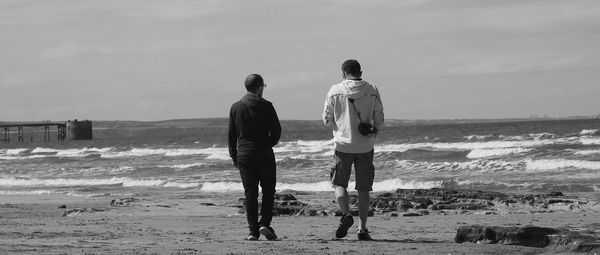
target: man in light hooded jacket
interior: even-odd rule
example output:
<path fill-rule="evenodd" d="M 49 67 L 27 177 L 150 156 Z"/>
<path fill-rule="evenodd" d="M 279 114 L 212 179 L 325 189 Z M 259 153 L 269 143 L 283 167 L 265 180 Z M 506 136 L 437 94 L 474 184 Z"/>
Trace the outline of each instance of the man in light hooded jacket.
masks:
<path fill-rule="evenodd" d="M 373 160 L 375 139 L 384 122 L 383 107 L 378 88 L 361 79 L 362 72 L 359 62 L 353 58 L 342 63 L 342 73 L 343 81 L 331 87 L 326 98 L 322 117 L 325 125 L 332 128 L 333 132 L 335 148 L 335 165 L 331 170 L 330 177 L 335 190 L 336 199 L 343 214 L 340 220 L 340 224 L 336 232 L 336 237 L 341 238 L 346 236 L 349 229 L 354 223 L 349 207 L 349 199 L 347 188 L 350 177 L 352 164 L 354 165 L 356 183 L 355 187 L 359 195 L 359 223 L 357 235 L 358 240 L 372 240 L 366 225 L 369 208 L 369 193 L 372 189 L 374 177 L 374 169 Z M 358 126 L 362 123 L 362 129 Z"/>

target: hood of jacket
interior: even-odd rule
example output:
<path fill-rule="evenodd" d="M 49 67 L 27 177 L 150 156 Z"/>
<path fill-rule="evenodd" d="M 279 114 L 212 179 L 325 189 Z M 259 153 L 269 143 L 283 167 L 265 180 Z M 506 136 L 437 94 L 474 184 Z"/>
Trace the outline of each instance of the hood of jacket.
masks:
<path fill-rule="evenodd" d="M 270 102 L 266 100 L 261 97 L 259 97 L 255 94 L 251 93 L 246 93 L 248 94 L 244 95 L 240 101 L 244 104 L 251 108 L 255 108 L 254 109 L 263 107 L 266 105 L 270 104 Z"/>
<path fill-rule="evenodd" d="M 342 81 L 342 87 L 341 85 L 342 93 L 345 95 L 349 98 L 355 98 L 353 99 L 359 98 L 370 95 L 373 93 L 374 87 L 367 82 L 363 80 L 347 80 L 349 79 Z"/>

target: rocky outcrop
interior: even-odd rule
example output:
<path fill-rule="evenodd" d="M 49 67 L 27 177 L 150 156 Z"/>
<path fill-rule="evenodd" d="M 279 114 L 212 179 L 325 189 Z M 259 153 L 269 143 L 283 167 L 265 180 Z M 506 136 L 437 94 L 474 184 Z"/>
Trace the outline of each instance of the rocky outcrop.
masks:
<path fill-rule="evenodd" d="M 560 192 L 552 192 L 547 194 L 527 195 L 506 194 L 498 192 L 473 190 L 435 189 L 399 189 L 392 193 L 383 193 L 371 199 L 371 207 L 378 213 L 385 213 L 394 211 L 401 212 L 405 212 L 413 210 L 427 209 L 431 211 L 452 210 L 472 211 L 481 210 L 498 210 L 499 207 L 529 207 L 539 209 L 549 209 L 553 208 L 570 210 L 589 206 L 591 201 L 565 196 Z M 350 202 L 355 205 L 357 202 L 357 197 L 353 197 Z"/>
<path fill-rule="evenodd" d="M 132 204 L 140 201 L 140 199 L 132 198 L 133 197 L 129 197 L 127 198 L 120 198 L 111 200 L 110 205 L 111 206 L 131 206 Z"/>
<path fill-rule="evenodd" d="M 97 208 L 70 208 L 68 209 L 67 209 L 63 212 L 62 217 L 71 217 L 86 213 L 92 213 L 101 212 L 105 211 L 105 209 Z"/>
<path fill-rule="evenodd" d="M 558 233 L 559 231 L 551 228 L 529 227 L 499 227 L 495 226 L 491 227 L 486 227 L 478 225 L 474 225 L 470 226 L 463 226 L 458 229 L 455 238 L 455 242 L 460 243 L 470 241 L 468 242 L 481 243 L 490 243 L 494 244 L 498 243 L 505 244 L 519 245 L 535 247 L 544 247 L 550 244 L 550 240 L 549 236 Z"/>
<path fill-rule="evenodd" d="M 532 226 L 516 227 L 483 226 L 479 225 L 463 226 L 458 229 L 455 238 L 455 242 L 460 243 L 464 242 L 501 244 L 518 245 L 534 247 L 546 247 L 556 250 L 582 252 L 600 251 L 600 236 L 597 234 L 600 230 L 600 224 L 593 224 L 586 227 L 578 228 L 577 231 L 566 229 L 545 228 Z"/>
<path fill-rule="evenodd" d="M 498 192 L 473 190 L 443 189 L 399 189 L 394 192 L 382 193 L 371 198 L 369 215 L 382 214 L 393 216 L 420 216 L 432 214 L 463 213 L 470 213 L 479 212 L 483 214 L 496 214 L 502 211 L 506 213 L 546 213 L 555 210 L 577 210 L 592 209 L 596 211 L 600 210 L 600 202 L 566 196 L 560 192 L 553 192 L 545 194 L 528 195 L 506 194 Z M 333 216 L 340 216 L 341 212 L 333 200 L 329 205 L 309 205 L 298 200 L 290 191 L 289 193 L 275 194 L 274 215 Z M 351 213 L 357 217 L 358 195 L 350 195 Z M 240 198 L 237 202 L 227 204 L 231 206 L 239 207 L 244 214 L 244 198 Z"/>
<path fill-rule="evenodd" d="M 274 199 L 273 214 L 274 216 L 287 215 L 299 215 L 314 216 L 317 214 L 308 211 L 308 204 L 298 201 L 292 194 L 288 193 L 283 193 L 281 194 L 275 194 Z M 246 198 L 239 198 L 237 203 L 229 204 L 231 206 L 240 208 L 240 213 L 245 214 L 246 212 L 245 204 Z M 260 199 L 259 200 L 259 213 L 261 204 Z"/>
<path fill-rule="evenodd" d="M 280 194 L 275 194 L 274 197 L 273 216 L 286 215 L 296 215 L 302 213 L 304 216 L 306 213 L 306 209 L 308 205 L 305 203 L 298 201 L 295 196 L 289 193 L 284 193 Z M 309 216 L 315 216 L 313 215 L 306 215 Z"/>

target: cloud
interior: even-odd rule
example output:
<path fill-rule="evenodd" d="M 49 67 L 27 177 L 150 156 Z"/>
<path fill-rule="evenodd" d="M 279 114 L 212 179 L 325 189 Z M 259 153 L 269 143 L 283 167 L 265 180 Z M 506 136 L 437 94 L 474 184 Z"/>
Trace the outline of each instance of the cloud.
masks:
<path fill-rule="evenodd" d="M 85 118 L 126 119 L 160 119 L 175 116 L 221 116 L 244 91 L 240 81 L 249 73 L 257 72 L 264 75 L 268 84 L 267 97 L 281 108 L 281 118 L 317 118 L 327 87 L 340 79 L 339 64 L 351 56 L 364 63 L 367 77 L 391 98 L 403 95 L 407 84 L 429 86 L 436 94 L 451 97 L 457 87 L 482 84 L 480 74 L 510 74 L 494 76 L 481 91 L 521 89 L 495 80 L 499 79 L 520 85 L 535 83 L 544 76 L 555 75 L 543 82 L 558 87 L 583 82 L 592 83 L 598 80 L 596 72 L 589 71 L 570 76 L 578 70 L 591 70 L 600 66 L 599 37 L 595 36 L 600 28 L 600 1 L 592 0 L 567 1 L 561 0 L 460 0 L 456 1 L 430 0 L 381 0 L 369 1 L 347 0 L 318 0 L 313 2 L 269 0 L 248 1 L 228 0 L 186 0 L 24 1 L 0 2 L 0 54 L 6 61 L 0 63 L 0 85 L 6 95 L 28 95 L 28 101 L 37 103 L 24 116 L 28 118 L 43 109 L 67 103 L 69 109 L 41 112 L 40 119 L 85 113 Z M 416 116 L 429 112 L 415 110 L 402 100 L 387 100 L 389 116 Z M 17 96 L 4 96 L 0 103 L 23 101 Z M 470 89 L 457 96 L 462 99 L 478 94 Z M 446 109 L 444 104 L 432 100 L 432 109 Z M 530 72 L 562 70 L 538 76 Z M 94 101 L 114 101 L 109 105 L 93 105 Z M 465 116 L 474 113 L 465 105 Z M 575 106 L 580 100 L 570 100 Z M 398 109 L 410 109 L 400 114 Z"/>
<path fill-rule="evenodd" d="M 138 18 L 162 19 L 165 20 L 180 20 L 200 18 L 206 15 L 215 13 L 219 10 L 229 10 L 232 4 L 228 1 L 208 0 L 204 0 L 202 1 L 188 1 L 178 2 L 172 1 L 158 2 L 146 4 L 122 13 L 125 16 L 130 16 Z"/>
<path fill-rule="evenodd" d="M 78 56 L 86 53 L 89 50 L 77 42 L 68 42 L 63 44 L 56 47 L 44 49 L 41 53 L 41 58 L 61 58 Z"/>
<path fill-rule="evenodd" d="M 600 21 L 600 10 L 596 1 L 581 1 L 577 2 L 563 1 L 518 1 L 512 3 L 502 4 L 482 9 L 475 9 L 472 13 L 476 14 L 473 21 L 488 28 L 507 31 L 536 33 L 545 32 L 553 32 L 562 30 L 569 27 L 580 29 L 587 24 Z"/>
<path fill-rule="evenodd" d="M 21 73 L 14 73 L 12 74 L 8 74 L 3 77 L 0 84 L 0 87 L 19 87 L 25 85 L 31 81 L 33 77 L 29 74 Z"/>
<path fill-rule="evenodd" d="M 543 71 L 564 70 L 576 66 L 579 62 L 579 60 L 575 58 L 540 60 L 539 61 L 524 59 L 496 58 L 489 58 L 482 60 L 462 65 L 454 66 L 442 71 L 444 74 L 457 75 L 497 74 L 506 73 L 534 72 L 539 71 Z"/>
<path fill-rule="evenodd" d="M 168 108 L 169 104 L 170 103 L 165 100 L 159 100 L 146 99 L 142 100 L 138 100 L 135 105 L 137 109 L 144 111 L 151 111 L 149 110 L 156 111 L 164 111 L 164 109 Z"/>

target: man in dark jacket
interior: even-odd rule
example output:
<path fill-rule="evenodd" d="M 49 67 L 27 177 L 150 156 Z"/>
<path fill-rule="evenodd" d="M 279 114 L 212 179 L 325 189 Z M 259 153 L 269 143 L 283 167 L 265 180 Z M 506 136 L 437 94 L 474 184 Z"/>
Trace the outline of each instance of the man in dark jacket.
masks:
<path fill-rule="evenodd" d="M 245 81 L 245 85 L 247 92 L 239 101 L 233 104 L 230 111 L 228 136 L 229 144 L 229 152 L 234 164 L 239 170 L 245 191 L 247 219 L 250 231 L 247 240 L 258 240 L 261 233 L 269 240 L 274 240 L 278 238 L 270 225 L 272 218 L 272 213 L 276 183 L 276 165 L 274 153 L 272 147 L 278 143 L 281 135 L 281 128 L 278 117 L 272 103 L 261 97 L 266 86 L 262 77 L 257 74 L 250 74 Z M 259 183 L 263 192 L 261 211 L 262 218 L 258 221 L 258 187 Z"/>

